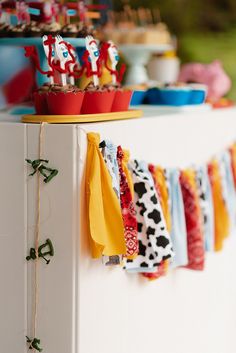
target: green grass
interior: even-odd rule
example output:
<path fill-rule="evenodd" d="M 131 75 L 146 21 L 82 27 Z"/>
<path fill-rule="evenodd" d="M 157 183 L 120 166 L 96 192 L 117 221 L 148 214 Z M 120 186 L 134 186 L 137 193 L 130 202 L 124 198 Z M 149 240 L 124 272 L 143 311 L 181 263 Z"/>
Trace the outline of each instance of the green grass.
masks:
<path fill-rule="evenodd" d="M 223 64 L 224 68 L 229 75 L 232 81 L 233 85 L 228 97 L 236 101 L 236 28 L 224 33 L 192 33 L 181 35 L 179 37 L 179 55 L 183 63 L 184 62 L 188 62 L 195 61 L 205 63 L 209 63 L 216 59 L 220 60 Z"/>

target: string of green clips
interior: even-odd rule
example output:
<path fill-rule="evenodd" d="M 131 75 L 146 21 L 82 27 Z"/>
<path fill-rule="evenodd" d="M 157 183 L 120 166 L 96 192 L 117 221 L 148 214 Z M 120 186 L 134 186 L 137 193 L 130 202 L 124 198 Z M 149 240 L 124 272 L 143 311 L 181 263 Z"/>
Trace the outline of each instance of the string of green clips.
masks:
<path fill-rule="evenodd" d="M 52 241 L 50 239 L 46 239 L 45 243 L 39 245 L 39 236 L 40 214 L 40 176 L 44 176 L 43 183 L 49 183 L 58 173 L 58 169 L 53 169 L 48 166 L 49 160 L 41 159 L 42 151 L 42 138 L 43 124 L 40 125 L 39 148 L 39 159 L 35 160 L 26 159 L 26 162 L 32 167 L 33 171 L 29 176 L 37 175 L 38 187 L 38 199 L 37 201 L 38 205 L 37 216 L 37 223 L 35 241 L 35 247 L 30 249 L 29 254 L 26 258 L 27 261 L 34 260 L 35 262 L 35 296 L 33 326 L 33 333 L 34 337 L 30 338 L 26 335 L 26 341 L 29 346 L 29 349 L 41 352 L 43 351 L 40 339 L 36 337 L 37 306 L 38 298 L 38 266 L 37 268 L 38 259 L 40 258 L 44 259 L 47 265 L 50 263 L 50 257 L 54 256 L 54 249 Z"/>

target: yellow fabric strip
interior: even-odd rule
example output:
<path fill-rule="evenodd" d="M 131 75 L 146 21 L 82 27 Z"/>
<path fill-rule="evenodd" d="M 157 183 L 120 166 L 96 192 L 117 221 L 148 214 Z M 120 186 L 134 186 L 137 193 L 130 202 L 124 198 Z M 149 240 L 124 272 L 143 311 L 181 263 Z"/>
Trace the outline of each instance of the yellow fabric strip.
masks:
<path fill-rule="evenodd" d="M 169 195 L 163 168 L 162 168 L 159 166 L 158 165 L 155 169 L 155 176 L 158 187 L 160 194 L 160 199 L 161 205 L 163 212 L 164 217 L 166 221 L 167 228 L 170 233 L 171 229 L 171 215 L 169 205 Z"/>
<path fill-rule="evenodd" d="M 86 169 L 86 199 L 89 235 L 91 243 L 92 258 L 98 258 L 104 255 L 108 256 L 124 254 L 126 253 L 123 224 L 121 210 L 118 199 L 112 187 L 112 180 L 108 171 L 101 153 L 99 149 L 100 135 L 95 133 L 88 133 L 87 136 L 88 143 Z"/>
<path fill-rule="evenodd" d="M 211 169 L 211 180 L 212 192 L 214 208 L 215 230 L 215 251 L 220 251 L 223 247 L 223 241 L 229 234 L 230 225 L 230 221 L 229 217 L 223 197 L 221 179 L 220 172 L 220 168 L 217 160 L 212 160 L 209 165 Z"/>

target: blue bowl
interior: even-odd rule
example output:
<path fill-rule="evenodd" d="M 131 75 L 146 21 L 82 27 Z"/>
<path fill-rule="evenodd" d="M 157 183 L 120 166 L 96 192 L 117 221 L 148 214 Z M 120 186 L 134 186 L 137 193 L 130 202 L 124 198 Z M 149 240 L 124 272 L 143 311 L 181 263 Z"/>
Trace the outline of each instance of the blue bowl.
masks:
<path fill-rule="evenodd" d="M 159 105 L 180 106 L 186 105 L 189 104 L 189 101 L 191 93 L 191 89 L 165 88 L 153 88 L 149 90 L 148 89 L 147 97 L 150 104 Z"/>
<path fill-rule="evenodd" d="M 133 93 L 132 98 L 130 104 L 132 106 L 138 105 L 142 104 L 145 98 L 146 94 L 146 90 L 134 90 Z"/>
<path fill-rule="evenodd" d="M 206 96 L 206 91 L 203 89 L 192 89 L 190 96 L 189 103 L 189 104 L 193 105 L 191 104 L 200 104 L 204 103 Z"/>

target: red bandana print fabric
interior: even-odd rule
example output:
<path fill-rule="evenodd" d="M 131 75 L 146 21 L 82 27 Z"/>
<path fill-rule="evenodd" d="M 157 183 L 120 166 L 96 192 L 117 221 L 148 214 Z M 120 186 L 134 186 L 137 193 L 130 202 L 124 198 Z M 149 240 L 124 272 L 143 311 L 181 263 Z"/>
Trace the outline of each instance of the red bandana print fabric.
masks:
<path fill-rule="evenodd" d="M 194 182 L 194 176 L 190 172 L 186 171 L 182 171 L 180 175 L 180 182 L 181 186 L 184 205 L 185 217 L 186 220 L 187 238 L 188 256 L 189 260 L 188 265 L 184 267 L 194 270 L 204 270 L 204 239 L 202 231 L 201 215 L 200 211 L 199 202 L 198 196 L 193 184 Z"/>
<path fill-rule="evenodd" d="M 124 233 L 126 245 L 127 250 L 126 257 L 133 258 L 138 254 L 139 250 L 138 239 L 137 228 L 136 211 L 135 211 L 131 192 L 127 180 L 125 173 L 122 167 L 122 163 L 124 156 L 123 150 L 122 150 L 121 146 L 118 146 L 117 151 L 117 157 L 119 170 L 120 180 L 120 200 L 123 220 L 124 226 Z"/>

